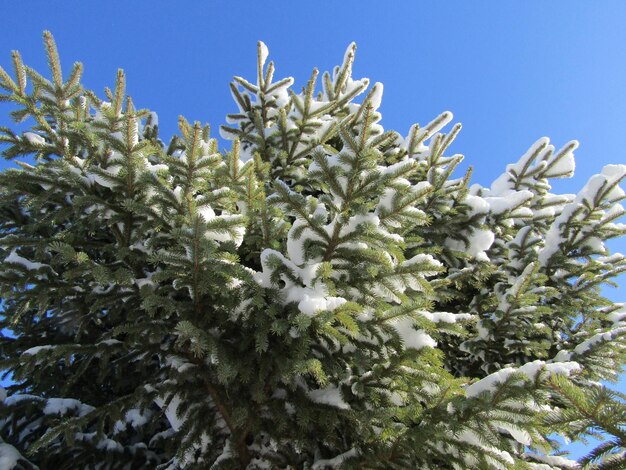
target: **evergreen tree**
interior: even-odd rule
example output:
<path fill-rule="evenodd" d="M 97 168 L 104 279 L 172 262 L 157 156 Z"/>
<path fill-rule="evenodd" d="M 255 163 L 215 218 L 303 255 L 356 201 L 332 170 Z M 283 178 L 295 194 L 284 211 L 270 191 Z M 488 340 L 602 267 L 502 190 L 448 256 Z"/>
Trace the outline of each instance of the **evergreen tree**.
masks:
<path fill-rule="evenodd" d="M 625 362 L 626 310 L 602 296 L 601 287 L 626 269 L 624 255 L 610 254 L 605 241 L 626 232 L 616 220 L 622 216 L 624 165 L 608 165 L 576 195 L 552 194 L 549 180 L 573 175 L 575 141 L 557 150 L 543 137 L 488 188 L 470 184 L 470 174 L 452 176 L 463 156 L 445 154 L 460 129 L 447 111 L 425 126 L 413 125 L 405 137 L 380 125 L 381 84 L 352 78 L 355 45 L 350 45 L 340 66 L 320 77 L 316 69 L 300 94 L 292 89 L 292 78 L 277 80 L 264 43 L 258 43 L 256 83 L 235 76 L 231 89 L 237 108 L 220 131 L 233 147 L 221 153 L 209 127 L 179 119 L 180 134 L 166 144 L 159 138 L 156 114 L 135 106 L 126 94 L 123 71 L 104 100 L 81 86 L 81 64 L 64 76 L 52 35 L 43 34 L 52 77 L 46 79 L 13 53 L 14 75 L 0 69 L 1 100 L 13 103 L 12 118 L 29 126 L 26 132 L 0 128 L 5 159 L 35 158 L 0 173 L 0 275 L 3 304 L 0 366 L 13 377 L 0 403 L 0 460 L 4 468 L 199 469 L 287 468 L 572 469 L 579 464 L 559 455 L 555 434 L 576 440 L 601 431 L 612 436 L 580 464 L 602 468 L 624 468 L 626 446 L 624 397 L 599 384 L 614 379 Z"/>

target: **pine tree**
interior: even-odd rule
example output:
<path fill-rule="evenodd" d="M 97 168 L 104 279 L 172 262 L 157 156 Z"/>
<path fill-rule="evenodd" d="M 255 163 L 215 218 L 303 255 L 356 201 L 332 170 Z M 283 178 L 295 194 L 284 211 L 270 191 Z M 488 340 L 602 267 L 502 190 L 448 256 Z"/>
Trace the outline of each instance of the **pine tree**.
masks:
<path fill-rule="evenodd" d="M 12 376 L 0 406 L 0 460 L 5 468 L 200 469 L 308 468 L 453 469 L 485 468 L 560 469 L 578 465 L 559 454 L 555 434 L 576 440 L 600 432 L 612 436 L 581 463 L 600 468 L 624 468 L 624 397 L 600 384 L 615 379 L 626 361 L 626 310 L 602 296 L 601 287 L 626 269 L 624 255 L 610 253 L 605 242 L 626 232 L 616 220 L 623 215 L 625 165 L 608 165 L 576 195 L 551 194 L 550 180 L 573 175 L 575 141 L 557 150 L 543 137 L 488 188 L 470 184 L 470 175 L 453 176 L 463 157 L 445 155 L 460 129 L 447 111 L 423 127 L 414 124 L 405 136 L 380 126 L 383 85 L 351 77 L 356 46 L 350 45 L 341 65 L 319 77 L 317 69 L 299 94 L 292 89 L 292 78 L 277 80 L 264 43 L 258 43 L 256 82 L 235 77 L 231 89 L 238 111 L 228 115 L 220 134 L 233 145 L 221 153 L 209 127 L 179 118 L 180 134 L 165 144 L 159 137 L 156 114 L 136 107 L 125 93 L 125 75 L 120 71 L 105 100 L 80 85 L 82 66 L 77 63 L 65 77 L 52 36 L 43 34 L 52 77 L 41 76 L 13 52 L 13 76 L 0 68 L 1 100 L 13 104 L 12 119 L 27 123 L 27 131 L 0 128 L 4 156 L 20 166 L 0 172 L 0 275 L 3 304 L 0 367 Z"/>

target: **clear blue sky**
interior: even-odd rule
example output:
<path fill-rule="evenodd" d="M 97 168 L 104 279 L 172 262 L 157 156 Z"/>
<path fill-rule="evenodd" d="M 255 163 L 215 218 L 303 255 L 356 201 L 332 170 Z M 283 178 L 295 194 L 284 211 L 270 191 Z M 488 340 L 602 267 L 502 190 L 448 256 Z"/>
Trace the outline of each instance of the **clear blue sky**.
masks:
<path fill-rule="evenodd" d="M 466 164 L 474 167 L 474 181 L 487 185 L 541 136 L 549 136 L 557 147 L 572 139 L 579 139 L 576 178 L 556 185 L 559 191 L 576 192 L 589 177 L 607 163 L 626 163 L 626 2 L 618 0 L 597 2 L 579 0 L 475 1 L 293 1 L 118 1 L 96 2 L 70 0 L 56 2 L 31 0 L 4 12 L 0 34 L 0 65 L 10 69 L 10 49 L 20 50 L 26 63 L 43 72 L 46 68 L 40 33 L 46 28 L 54 33 L 66 71 L 77 59 L 85 64 L 84 84 L 102 96 L 104 86 L 113 86 L 117 68 L 126 70 L 128 89 L 138 107 L 150 108 L 158 113 L 162 135 L 166 140 L 175 132 L 178 114 L 212 124 L 215 134 L 226 113 L 235 111 L 227 85 L 233 75 L 255 78 L 256 41 L 264 40 L 277 67 L 277 77 L 295 76 L 297 86 L 304 86 L 313 66 L 326 71 L 341 62 L 346 46 L 354 40 L 358 46 L 354 75 L 384 83 L 383 126 L 405 134 L 413 122 L 425 123 L 446 109 L 452 111 L 464 127 L 452 150 L 466 155 Z M 626 300 L 624 288 L 606 290 L 613 300 Z M 618 251 L 626 252 L 626 240 L 611 245 Z M 0 112 L 0 124 L 7 124 L 6 112 Z"/>

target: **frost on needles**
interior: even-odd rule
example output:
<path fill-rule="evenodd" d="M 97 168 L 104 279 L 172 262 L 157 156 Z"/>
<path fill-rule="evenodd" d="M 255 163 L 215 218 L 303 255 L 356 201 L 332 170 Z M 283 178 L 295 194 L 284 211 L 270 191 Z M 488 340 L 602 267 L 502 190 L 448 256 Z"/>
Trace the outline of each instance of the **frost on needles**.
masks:
<path fill-rule="evenodd" d="M 1 128 L 4 156 L 20 165 L 0 172 L 1 366 L 12 379 L 0 398 L 0 460 L 3 468 L 319 469 L 330 468 L 511 469 L 624 468 L 626 442 L 624 397 L 601 384 L 616 377 L 625 362 L 626 310 L 602 296 L 601 288 L 626 269 L 624 255 L 610 253 L 605 241 L 624 234 L 621 182 L 626 174 L 625 165 L 608 165 L 575 195 L 551 193 L 550 180 L 573 175 L 575 141 L 557 149 L 542 137 L 489 187 L 470 183 L 470 174 L 454 176 L 463 156 L 446 153 L 460 128 L 447 112 L 402 134 L 381 127 L 382 85 L 351 77 L 355 46 L 350 45 L 340 66 L 320 77 L 316 69 L 301 93 L 292 89 L 293 78 L 276 79 L 265 44 L 258 44 L 258 75 L 252 82 L 236 76 L 230 88 L 237 108 L 219 132 L 233 144 L 222 153 L 208 127 L 179 118 L 180 133 L 166 144 L 159 138 L 156 114 L 134 106 L 125 93 L 123 71 L 103 99 L 82 87 L 80 63 L 64 76 L 51 34 L 43 34 L 51 70 L 49 79 L 23 64 L 18 52 L 13 53 L 13 74 L 0 70 L 1 99 L 12 104 L 11 118 L 25 125 Z M 575 441 L 601 431 L 607 440 L 578 463 L 558 453 L 557 435 Z"/>

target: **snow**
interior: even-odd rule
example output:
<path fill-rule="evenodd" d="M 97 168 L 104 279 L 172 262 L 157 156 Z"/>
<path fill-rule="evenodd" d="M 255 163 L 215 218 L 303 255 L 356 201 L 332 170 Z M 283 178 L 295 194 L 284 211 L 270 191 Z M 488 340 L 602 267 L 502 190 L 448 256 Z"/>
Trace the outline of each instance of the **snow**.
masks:
<path fill-rule="evenodd" d="M 428 130 L 428 136 L 432 136 L 440 131 L 450 123 L 453 119 L 453 113 L 449 111 L 445 111 L 436 118 L 426 126 L 422 130 Z"/>
<path fill-rule="evenodd" d="M 520 177 L 524 177 L 528 172 L 530 167 L 534 161 L 536 165 L 546 166 L 548 162 L 544 161 L 553 150 L 553 146 L 549 145 L 549 139 L 546 137 L 542 137 L 535 142 L 520 158 L 517 163 L 508 165 L 505 172 L 493 182 L 490 188 L 490 194 L 494 196 L 501 196 L 515 190 L 515 182 L 520 182 Z"/>
<path fill-rule="evenodd" d="M 57 414 L 64 415 L 70 410 L 78 410 L 80 417 L 92 411 L 94 408 L 75 399 L 65 398 L 48 398 L 46 402 L 43 412 L 46 415 L 50 415 Z"/>
<path fill-rule="evenodd" d="M 377 110 L 380 106 L 382 101 L 383 91 L 384 88 L 382 83 L 376 82 L 372 88 L 370 92 L 370 99 L 369 101 L 373 109 L 373 110 Z"/>
<path fill-rule="evenodd" d="M 342 157 L 342 154 L 328 155 L 326 154 L 326 150 L 320 144 L 314 149 L 314 153 L 322 153 L 324 161 L 329 168 L 339 167 L 345 171 L 350 171 L 351 167 L 348 163 L 346 163 Z M 321 168 L 316 160 L 314 160 L 309 167 L 308 171 L 311 172 L 321 171 Z"/>
<path fill-rule="evenodd" d="M 245 233 L 245 227 L 241 225 L 237 226 L 232 226 L 227 230 L 222 231 L 208 230 L 205 234 L 206 237 L 217 241 L 223 242 L 232 241 L 237 247 L 242 244 Z M 239 220 L 242 218 L 238 215 L 229 215 L 227 214 L 219 216 L 220 219 L 225 220 Z"/>
<path fill-rule="evenodd" d="M 463 313 L 458 314 L 447 312 L 435 312 L 419 311 L 420 315 L 435 323 L 455 323 L 458 321 L 469 320 L 475 317 L 471 314 Z"/>
<path fill-rule="evenodd" d="M 152 111 L 151 113 L 150 111 L 151 125 L 154 126 L 158 126 L 159 122 L 158 115 L 156 112 Z"/>
<path fill-rule="evenodd" d="M 181 203 L 182 201 L 182 197 L 183 189 L 181 186 L 177 186 L 173 189 L 173 193 L 177 201 L 177 202 Z"/>
<path fill-rule="evenodd" d="M 55 346 L 51 345 L 41 345 L 43 346 L 38 346 L 30 348 L 23 352 L 22 355 L 35 355 L 41 351 L 46 350 L 50 350 L 55 348 Z"/>
<path fill-rule="evenodd" d="M 160 171 L 166 170 L 170 170 L 169 169 L 168 165 L 164 164 L 152 164 L 146 160 L 145 165 L 146 170 L 152 173 L 156 173 Z"/>
<path fill-rule="evenodd" d="M 138 241 L 133 244 L 129 245 L 129 249 L 132 249 L 148 254 L 150 253 L 150 250 L 146 247 L 145 242 L 146 241 Z"/>
<path fill-rule="evenodd" d="M 489 261 L 486 251 L 491 247 L 495 239 L 495 236 L 493 232 L 487 229 L 476 229 L 472 234 L 467 237 L 468 241 L 466 242 L 449 238 L 445 240 L 445 245 L 452 250 L 465 252 L 477 260 L 482 261 Z"/>
<path fill-rule="evenodd" d="M 126 420 L 130 423 L 132 427 L 136 428 L 142 426 L 148 422 L 147 417 L 141 413 L 139 409 L 132 409 L 127 411 L 125 416 Z"/>
<path fill-rule="evenodd" d="M 538 139 L 526 152 L 519 160 L 516 165 L 517 168 L 522 168 L 530 163 L 533 159 L 536 161 L 542 161 L 547 153 L 551 150 L 549 144 L 549 138 L 544 136 Z"/>
<path fill-rule="evenodd" d="M 609 201 L 614 201 L 623 197 L 624 193 L 622 189 L 617 186 L 617 185 L 622 179 L 626 177 L 626 165 L 621 164 L 619 165 L 605 165 L 600 175 L 596 175 L 599 186 L 604 186 L 605 191 L 608 187 L 615 185 L 615 187 L 610 190 L 606 196 Z M 595 189 L 593 185 L 588 183 L 589 188 L 588 193 L 588 200 L 591 201 L 596 192 L 591 189 Z"/>
<path fill-rule="evenodd" d="M 511 435 L 513 439 L 522 444 L 528 446 L 532 445 L 532 439 L 529 433 L 526 431 L 504 423 L 499 423 L 499 427 L 503 429 Z"/>
<path fill-rule="evenodd" d="M 608 193 L 604 195 L 609 201 L 614 201 L 613 197 L 620 198 L 619 194 L 623 193 L 622 189 L 616 186 L 619 181 L 626 176 L 626 165 L 608 165 L 603 168 L 602 172 L 591 177 L 586 184 L 576 196 L 574 200 L 565 206 L 560 214 L 553 222 L 545 236 L 545 244 L 543 249 L 539 252 L 538 257 L 542 266 L 546 266 L 554 254 L 557 253 L 560 247 L 565 241 L 562 231 L 563 227 L 572 220 L 572 218 L 580 217 L 580 211 L 585 212 L 585 206 L 595 207 L 596 203 L 595 199 L 599 196 L 599 192 L 604 192 L 613 185 L 615 185 Z"/>
<path fill-rule="evenodd" d="M 10 470 L 18 466 L 18 462 L 22 457 L 15 447 L 5 443 L 0 443 L 0 468 L 6 470 Z"/>
<path fill-rule="evenodd" d="M 323 240 L 320 236 L 308 227 L 308 221 L 301 219 L 296 219 L 288 233 L 287 244 L 287 253 L 290 259 L 297 265 L 302 265 L 305 261 L 305 254 L 304 245 L 307 240 L 319 241 Z M 314 218 L 319 215 L 320 210 L 324 208 L 321 204 L 313 215 Z M 298 238 L 294 235 L 300 231 Z"/>
<path fill-rule="evenodd" d="M 318 295 L 311 296 L 308 294 L 303 294 L 302 299 L 298 304 L 299 310 L 306 315 L 311 316 L 315 315 L 318 311 L 322 311 L 326 310 L 331 311 L 346 303 L 346 299 L 339 297 L 325 297 L 321 295 L 317 296 Z"/>
<path fill-rule="evenodd" d="M 343 400 L 340 389 L 333 385 L 331 385 L 325 388 L 307 391 L 307 395 L 312 401 L 316 403 L 328 405 L 332 407 L 345 410 L 350 408 L 348 404 Z"/>
<path fill-rule="evenodd" d="M 532 160 L 541 161 L 547 152 L 551 151 L 551 146 L 549 146 L 549 139 L 546 137 L 542 137 L 535 142 L 520 158 L 517 163 L 513 164 L 507 165 L 506 172 L 494 181 L 491 186 L 490 191 L 493 195 L 499 196 L 511 190 L 515 190 L 515 180 L 527 172 Z"/>
<path fill-rule="evenodd" d="M 626 321 L 626 309 L 622 305 L 620 309 L 615 311 L 611 313 L 607 316 L 607 319 L 612 322 L 616 325 Z"/>
<path fill-rule="evenodd" d="M 471 211 L 469 215 L 487 214 L 490 208 L 490 204 L 483 198 L 479 196 L 468 194 L 463 201 L 463 203 L 469 206 Z M 475 188 L 480 186 L 479 185 L 475 185 L 470 188 L 470 194 Z"/>
<path fill-rule="evenodd" d="M 534 262 L 527 265 L 522 272 L 514 281 L 504 294 L 500 296 L 500 301 L 497 309 L 503 312 L 508 312 L 511 306 L 509 302 L 509 297 L 517 298 L 524 284 L 533 273 L 536 267 Z M 533 309 L 536 307 L 534 306 L 528 306 L 527 309 Z M 522 310 L 518 309 L 519 313 Z M 533 310 L 526 310 L 531 311 Z"/>
<path fill-rule="evenodd" d="M 357 96 L 364 92 L 367 87 L 369 83 L 369 79 L 365 78 L 356 80 L 350 77 L 349 77 L 345 84 L 344 89 L 340 91 L 339 98 L 356 93 L 355 96 Z M 350 103 L 349 108 L 351 112 L 359 105 L 354 105 L 354 103 Z M 357 92 L 360 87 L 360 89 L 357 94 Z"/>
<path fill-rule="evenodd" d="M 564 147 L 554 154 L 554 155 L 548 162 L 548 168 L 544 176 L 547 178 L 554 178 L 574 175 L 575 167 L 575 161 L 573 152 L 579 147 L 579 142 L 574 140 L 567 143 Z"/>
<path fill-rule="evenodd" d="M 116 187 L 117 183 L 105 177 L 116 177 L 119 173 L 121 169 L 121 165 L 112 165 L 104 169 L 98 169 L 101 174 L 90 172 L 87 175 L 87 177 L 90 181 L 95 182 L 99 185 L 107 188 L 112 189 Z"/>
<path fill-rule="evenodd" d="M 398 243 L 403 241 L 402 236 L 388 233 L 380 226 L 380 218 L 374 213 L 367 213 L 365 214 L 359 214 L 352 216 L 348 219 L 348 222 L 343 225 L 340 231 L 340 236 L 345 237 L 356 230 L 359 226 L 366 224 L 372 225 L 377 228 L 378 232 L 395 239 Z"/>
<path fill-rule="evenodd" d="M 210 228 L 205 232 L 205 236 L 210 239 L 221 242 L 233 241 L 238 246 L 242 243 L 245 232 L 245 228 L 242 224 L 238 226 L 232 226 L 227 229 L 217 230 L 211 230 Z M 238 221 L 243 222 L 240 215 L 224 213 L 218 217 L 211 206 L 207 204 L 198 208 L 197 212 L 201 217 L 205 223 L 210 224 L 210 222 L 219 220 L 228 221 Z"/>
<path fill-rule="evenodd" d="M 543 368 L 548 374 L 563 375 L 568 375 L 581 369 L 577 362 L 568 362 L 546 363 L 540 360 L 537 360 L 526 364 L 518 368 L 507 367 L 489 375 L 471 385 L 466 388 L 466 397 L 472 398 L 477 396 L 484 392 L 492 392 L 496 390 L 498 386 L 507 380 L 509 376 L 515 373 L 523 373 L 529 380 L 534 380 L 538 372 Z"/>
<path fill-rule="evenodd" d="M 626 174 L 626 165 L 622 164 L 610 164 L 603 167 L 602 174 L 604 176 L 612 183 L 614 183 L 623 178 Z"/>
<path fill-rule="evenodd" d="M 184 412 L 182 417 L 178 417 L 176 411 L 181 402 L 181 397 L 177 394 L 172 397 L 172 398 L 167 407 L 164 411 L 164 413 L 171 426 L 174 431 L 178 431 L 183 424 L 186 416 Z M 165 399 L 161 397 L 156 397 L 154 401 L 156 405 L 163 409 L 165 403 Z M 151 386 L 146 386 L 147 392 L 153 390 Z"/>
<path fill-rule="evenodd" d="M 494 447 L 483 444 L 483 440 L 478 437 L 473 431 L 466 429 L 458 436 L 459 441 L 467 443 L 478 447 L 483 448 L 489 452 L 497 455 L 508 463 L 512 465 L 514 464 L 514 460 L 508 452 L 500 450 Z M 507 468 L 500 466 L 502 465 L 497 465 L 496 468 Z M 497 464 L 497 462 L 492 460 L 493 464 Z"/>
<path fill-rule="evenodd" d="M 355 42 L 353 40 L 348 46 L 344 54 L 343 61 L 342 63 L 344 67 L 351 63 L 354 59 L 354 55 L 356 48 L 357 47 Z"/>
<path fill-rule="evenodd" d="M 29 142 L 30 143 L 36 146 L 38 146 L 45 145 L 46 141 L 43 137 L 35 133 L 31 132 L 25 132 L 23 135 Z"/>
<path fill-rule="evenodd" d="M 614 219 L 619 217 L 624 214 L 625 211 L 623 206 L 619 203 L 615 203 L 607 210 L 605 214 L 604 219 L 610 219 L 614 220 Z M 618 189 L 623 192 L 618 186 L 612 190 Z M 624 224 L 613 224 L 617 226 L 621 226 Z M 624 196 L 623 193 L 620 198 Z"/>
<path fill-rule="evenodd" d="M 258 51 L 259 59 L 261 67 L 264 65 L 269 55 L 269 51 L 268 48 L 264 42 L 260 41 L 258 43 Z"/>
<path fill-rule="evenodd" d="M 573 351 L 576 354 L 580 355 L 584 355 L 588 351 L 598 344 L 609 341 L 613 340 L 616 336 L 622 333 L 626 332 L 626 326 L 624 327 L 620 327 L 605 333 L 599 333 L 586 340 L 575 347 Z"/>
<path fill-rule="evenodd" d="M 549 465 L 557 466 L 559 468 L 579 468 L 578 462 L 566 458 L 561 456 L 547 456 L 535 454 L 525 454 L 525 457 L 530 457 L 541 462 L 543 462 Z M 551 469 L 554 467 L 548 467 Z"/>
<path fill-rule="evenodd" d="M 522 190 L 520 191 L 509 191 L 505 192 L 500 196 L 485 197 L 484 200 L 488 205 L 491 213 L 495 215 L 502 214 L 506 212 L 511 211 L 529 201 L 535 196 L 530 190 Z"/>
<path fill-rule="evenodd" d="M 134 428 L 138 428 L 144 425 L 148 422 L 148 416 L 142 414 L 139 409 L 134 408 L 127 411 L 122 421 L 117 422 L 114 427 L 114 431 L 120 432 L 126 429 L 126 424 L 130 424 Z"/>
<path fill-rule="evenodd" d="M 509 376 L 515 372 L 515 369 L 508 367 L 510 368 L 505 368 L 489 375 L 475 383 L 467 387 L 466 392 L 466 396 L 469 398 L 475 397 L 484 392 L 491 392 L 496 390 L 497 385 L 505 381 Z"/>
<path fill-rule="evenodd" d="M 312 115 L 317 113 L 325 107 L 328 106 L 329 102 L 325 101 L 318 101 L 312 100 L 309 104 L 309 114 Z M 328 124 L 332 123 L 331 119 Z"/>
<path fill-rule="evenodd" d="M 232 451 L 232 444 L 230 439 L 226 439 L 222 452 L 215 460 L 210 468 L 212 469 L 215 468 L 219 468 L 220 466 L 219 464 L 223 461 L 228 459 L 233 456 Z"/>
<path fill-rule="evenodd" d="M 4 403 L 7 406 L 13 406 L 20 402 L 29 400 L 33 401 L 37 401 L 42 402 L 44 399 L 38 396 L 27 394 L 14 394 L 5 398 Z"/>
<path fill-rule="evenodd" d="M 103 439 L 99 441 L 96 447 L 99 449 L 104 450 L 111 452 L 122 452 L 123 448 L 121 444 L 116 441 L 113 440 L 108 438 L 103 438 Z"/>
<path fill-rule="evenodd" d="M 545 364 L 546 371 L 550 374 L 560 375 L 564 375 L 568 376 L 574 373 L 579 371 L 582 367 L 576 362 L 573 361 L 569 362 L 556 362 Z"/>
<path fill-rule="evenodd" d="M 13 249 L 9 255 L 4 259 L 4 262 L 19 264 L 23 266 L 29 270 L 37 270 L 44 267 L 49 267 L 49 266 L 41 263 L 35 262 L 30 261 L 22 257 L 17 254 L 16 249 Z"/>
<path fill-rule="evenodd" d="M 292 260 L 288 259 L 281 253 L 267 248 L 261 255 L 261 260 L 263 271 L 252 275 L 262 288 L 272 286 L 271 277 L 274 269 L 269 265 L 278 260 L 283 266 L 291 271 L 292 275 L 301 281 L 303 285 L 296 284 L 285 275 L 281 275 L 281 280 L 286 284 L 281 290 L 284 296 L 284 304 L 297 303 L 300 312 L 308 316 L 313 316 L 318 312 L 324 310 L 332 311 L 346 303 L 346 299 L 329 295 L 328 287 L 320 280 L 316 280 L 316 273 L 319 263 L 314 261 L 299 268 Z M 269 263 L 271 258 L 273 262 Z"/>
<path fill-rule="evenodd" d="M 431 255 L 427 254 L 418 254 L 403 262 L 402 265 L 404 267 L 410 266 L 416 264 L 426 264 L 432 267 L 434 269 L 431 271 L 425 271 L 423 275 L 428 276 L 436 275 L 440 271 L 436 268 L 442 268 L 443 264 L 437 260 Z"/>
<path fill-rule="evenodd" d="M 320 470 L 326 468 L 339 468 L 344 461 L 350 458 L 358 456 L 358 451 L 353 448 L 348 451 L 338 455 L 331 459 L 316 460 L 312 466 L 312 470 Z"/>
<path fill-rule="evenodd" d="M 281 108 L 286 106 L 289 101 L 289 87 L 294 83 L 294 79 L 291 77 L 287 77 L 282 85 L 274 89 L 273 90 L 271 96 L 275 99 L 277 107 Z M 291 120 L 287 120 L 287 130 L 295 129 L 297 126 Z"/>
<path fill-rule="evenodd" d="M 602 239 L 598 237 L 591 236 L 586 239 L 582 245 L 582 247 L 586 248 L 597 254 L 606 254 L 606 247 Z"/>
<path fill-rule="evenodd" d="M 418 350 L 424 347 L 429 347 L 434 348 L 437 344 L 435 340 L 424 331 L 415 329 L 413 320 L 409 317 L 405 317 L 393 322 L 392 325 L 397 331 L 403 342 L 406 349 L 414 349 Z"/>

